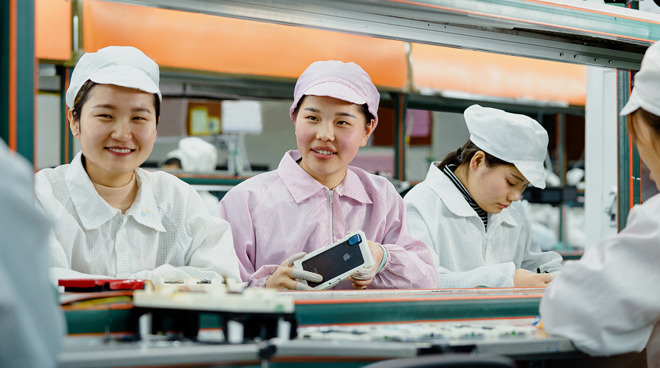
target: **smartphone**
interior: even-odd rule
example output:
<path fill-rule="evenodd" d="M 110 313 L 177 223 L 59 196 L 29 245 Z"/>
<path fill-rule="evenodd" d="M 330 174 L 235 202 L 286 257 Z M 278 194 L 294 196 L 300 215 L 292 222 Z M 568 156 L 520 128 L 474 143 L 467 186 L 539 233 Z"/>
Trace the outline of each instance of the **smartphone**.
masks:
<path fill-rule="evenodd" d="M 332 287 L 344 280 L 348 279 L 348 277 L 361 267 L 368 267 L 373 265 L 373 259 L 365 235 L 361 230 L 348 235 L 329 246 L 317 250 L 294 262 L 294 268 L 300 269 L 320 274 L 323 278 L 322 282 L 318 283 L 299 280 L 316 290 L 324 290 Z"/>

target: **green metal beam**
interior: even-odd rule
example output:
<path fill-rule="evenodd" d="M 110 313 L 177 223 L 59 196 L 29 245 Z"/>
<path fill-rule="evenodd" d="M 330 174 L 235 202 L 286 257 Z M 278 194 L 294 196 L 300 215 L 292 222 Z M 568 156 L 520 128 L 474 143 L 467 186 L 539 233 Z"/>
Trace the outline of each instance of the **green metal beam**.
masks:
<path fill-rule="evenodd" d="M 633 205 L 641 203 L 640 157 L 638 152 L 627 128 L 627 116 L 619 116 L 617 125 L 618 135 L 618 203 L 618 230 L 620 231 L 626 226 L 628 214 L 630 209 Z M 629 71 L 623 70 L 617 71 L 617 111 L 620 111 L 628 100 L 631 89 L 631 81 L 634 74 Z"/>
<path fill-rule="evenodd" d="M 34 0 L 20 0 L 15 2 L 17 7 L 16 56 L 16 132 L 17 152 L 30 161 L 34 162 L 34 140 L 35 132 L 34 128 L 35 116 L 35 84 L 34 80 L 35 72 L 35 61 L 34 44 L 35 36 L 34 13 L 35 7 Z"/>
<path fill-rule="evenodd" d="M 0 118 L 0 137 L 19 153 L 30 161 L 34 161 L 34 73 L 35 69 L 34 52 L 34 0 L 17 0 L 15 1 L 3 1 L 0 7 L 0 21 L 2 33 L 2 40 L 0 40 L 0 51 L 3 56 L 0 62 L 0 110 L 2 114 Z M 15 82 L 15 88 L 9 83 L 12 77 Z M 10 69 L 11 64 L 15 64 L 15 70 Z M 15 117 L 10 115 L 10 111 L 15 111 Z M 16 126 L 15 135 L 12 130 L 12 126 Z M 11 29 L 14 24 L 15 29 Z"/>
<path fill-rule="evenodd" d="M 72 68 L 61 66 L 57 66 L 57 74 L 60 78 L 60 120 L 61 124 L 60 129 L 60 163 L 63 164 L 70 163 L 74 155 L 73 148 L 74 144 L 73 142 L 74 138 L 68 126 L 67 109 L 65 98 L 66 92 L 70 78 L 70 73 L 72 72 Z"/>
<path fill-rule="evenodd" d="M 209 177 L 189 176 L 185 174 L 180 174 L 182 175 L 177 175 L 181 180 L 191 185 L 202 185 L 225 186 L 234 186 L 239 184 L 248 178 L 246 177 Z"/>
<path fill-rule="evenodd" d="M 9 73 L 10 48 L 9 44 L 10 36 L 10 1 L 1 1 L 0 6 L 0 56 L 0 81 L 0 138 L 7 143 L 9 142 L 9 103 L 10 89 L 8 77 Z"/>
<path fill-rule="evenodd" d="M 15 0 L 11 1 L 3 1 L 0 7 L 0 28 L 2 37 L 0 41 L 0 101 L 0 137 L 14 149 L 28 160 L 33 161 L 34 157 L 34 96 L 35 92 L 34 83 L 35 64 L 34 51 L 34 0 Z M 10 83 L 11 79 L 15 83 Z"/>
<path fill-rule="evenodd" d="M 402 181 L 406 181 L 406 171 L 405 173 L 407 143 L 406 128 L 407 95 L 402 93 L 393 93 L 395 115 L 394 126 L 395 131 L 394 142 L 395 146 L 394 159 L 394 179 Z"/>
<path fill-rule="evenodd" d="M 446 320 L 523 317 L 533 317 L 538 315 L 540 298 L 521 298 L 519 299 L 488 299 L 466 300 L 419 300 L 415 301 L 363 303 L 358 301 L 344 304 L 306 304 L 296 305 L 296 312 L 300 325 L 313 325 L 357 323 L 400 322 L 434 320 Z"/>
<path fill-rule="evenodd" d="M 641 195 L 641 162 L 638 150 L 633 141 L 632 147 L 631 178 L 632 200 L 632 205 L 640 204 L 642 200 Z"/>
<path fill-rule="evenodd" d="M 567 160 L 566 145 L 566 118 L 565 114 L 560 113 L 556 115 L 556 126 L 557 158 L 556 164 L 557 168 L 557 174 L 560 180 L 560 184 L 562 187 L 566 185 Z M 558 239 L 561 245 L 561 249 L 565 251 L 569 250 L 567 242 L 566 229 L 564 225 L 566 217 L 566 203 L 559 204 L 559 220 Z"/>
<path fill-rule="evenodd" d="M 631 154 L 631 171 L 630 180 L 632 201 L 631 206 L 637 204 L 641 204 L 641 160 L 637 149 L 635 143 L 631 140 L 632 146 L 630 150 Z M 633 70 L 630 74 L 630 80 L 633 82 L 635 74 L 638 72 Z M 633 4 L 637 6 L 639 4 Z M 634 88 L 634 85 L 631 87 Z"/>

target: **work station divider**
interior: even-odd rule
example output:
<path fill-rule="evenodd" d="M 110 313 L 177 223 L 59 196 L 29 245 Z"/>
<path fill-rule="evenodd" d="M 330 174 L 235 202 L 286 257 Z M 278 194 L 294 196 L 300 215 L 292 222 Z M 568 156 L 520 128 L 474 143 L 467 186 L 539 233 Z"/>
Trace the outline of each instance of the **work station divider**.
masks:
<path fill-rule="evenodd" d="M 281 292 L 295 299 L 295 312 L 299 326 L 345 324 L 392 323 L 510 318 L 532 318 L 537 316 L 543 289 L 531 288 L 477 288 L 471 289 L 399 290 Z M 63 306 L 68 328 L 69 335 L 92 334 L 98 335 L 109 334 L 128 335 L 132 334 L 132 305 L 128 303 L 90 305 L 89 307 Z M 220 322 L 217 316 L 209 314 L 200 314 L 200 329 L 219 328 Z"/>

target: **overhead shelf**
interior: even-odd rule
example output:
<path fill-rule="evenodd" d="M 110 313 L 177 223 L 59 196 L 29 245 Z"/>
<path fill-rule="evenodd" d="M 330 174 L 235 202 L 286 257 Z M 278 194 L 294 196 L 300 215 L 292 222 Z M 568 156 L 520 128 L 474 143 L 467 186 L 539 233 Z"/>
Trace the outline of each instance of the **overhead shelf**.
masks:
<path fill-rule="evenodd" d="M 574 0 L 552 1 L 528 0 L 283 0 L 272 1 L 251 0 L 109 0 L 116 2 L 214 15 L 333 31 L 386 39 L 453 47 L 573 63 L 627 69 L 638 69 L 645 48 L 660 37 L 660 16 L 614 6 Z"/>

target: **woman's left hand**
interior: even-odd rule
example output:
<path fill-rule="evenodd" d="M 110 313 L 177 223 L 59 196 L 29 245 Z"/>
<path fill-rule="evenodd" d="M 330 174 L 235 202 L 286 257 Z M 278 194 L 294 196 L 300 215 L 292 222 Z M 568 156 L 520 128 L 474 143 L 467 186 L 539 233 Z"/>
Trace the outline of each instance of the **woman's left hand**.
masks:
<path fill-rule="evenodd" d="M 366 289 L 370 284 L 375 276 L 382 261 L 384 256 L 383 249 L 378 243 L 368 240 L 367 241 L 374 262 L 371 266 L 367 267 L 362 267 L 355 272 L 349 279 L 353 282 L 352 286 L 357 289 Z"/>

